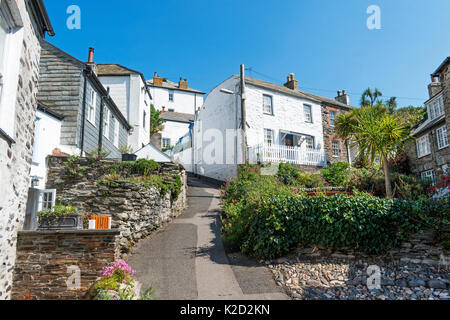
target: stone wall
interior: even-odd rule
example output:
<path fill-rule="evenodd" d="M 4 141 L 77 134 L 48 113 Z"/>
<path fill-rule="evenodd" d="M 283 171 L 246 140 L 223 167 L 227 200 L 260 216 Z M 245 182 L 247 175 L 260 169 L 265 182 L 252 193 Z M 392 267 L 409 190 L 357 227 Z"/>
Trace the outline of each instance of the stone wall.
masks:
<path fill-rule="evenodd" d="M 16 263 L 14 271 L 14 283 L 12 291 L 12 300 L 22 300 L 30 298 L 34 300 L 68 300 L 83 299 L 93 284 L 102 274 L 102 269 L 114 262 L 116 238 L 120 231 L 116 230 L 87 230 L 83 231 L 39 232 L 24 231 L 18 233 L 17 254 Z M 69 279 L 74 273 L 68 268 L 73 266 L 80 269 L 80 288 L 71 289 L 67 286 L 67 282 L 72 283 Z"/>
<path fill-rule="evenodd" d="M 345 259 L 373 258 L 399 263 L 408 264 L 406 263 L 423 264 L 437 266 L 449 266 L 449 261 L 446 250 L 440 244 L 435 241 L 437 235 L 432 231 L 426 231 L 424 233 L 413 235 L 409 241 L 403 242 L 400 248 L 395 248 L 391 250 L 384 256 L 369 256 L 363 253 L 353 250 L 342 250 L 337 252 L 333 252 L 320 246 L 307 248 L 299 246 L 298 253 L 307 258 L 332 257 L 330 258 Z"/>
<path fill-rule="evenodd" d="M 31 166 L 33 146 L 33 142 L 37 104 L 36 96 L 38 88 L 40 45 L 39 41 L 41 37 L 35 30 L 24 1 L 19 0 L 12 2 L 17 4 L 24 25 L 23 30 L 23 39 L 20 43 L 21 48 L 17 51 L 21 52 L 19 76 L 17 86 L 17 95 L 15 106 L 10 106 L 10 112 L 15 113 L 14 122 L 14 131 L 12 138 L 15 142 L 11 144 L 0 136 L 0 259 L 0 300 L 9 299 L 12 286 L 12 275 L 16 254 L 17 231 L 21 228 L 25 217 L 25 211 L 29 182 L 29 174 Z"/>
<path fill-rule="evenodd" d="M 181 192 L 175 201 L 170 192 L 162 196 L 156 187 L 148 187 L 144 185 L 125 181 L 114 181 L 114 187 L 99 183 L 105 167 L 115 162 L 109 161 L 92 162 L 86 159 L 79 160 L 80 165 L 87 170 L 83 177 L 75 178 L 69 175 L 65 163 L 68 159 L 64 157 L 53 156 L 48 158 L 48 172 L 47 189 L 57 189 L 57 201 L 65 204 L 69 203 L 81 211 L 88 213 L 112 216 L 112 227 L 120 230 L 119 244 L 118 249 L 121 256 L 126 255 L 139 240 L 146 237 L 180 214 L 187 204 L 186 190 L 187 178 L 186 172 L 182 167 L 172 164 L 161 164 L 160 174 L 175 174 L 180 176 L 182 183 Z"/>

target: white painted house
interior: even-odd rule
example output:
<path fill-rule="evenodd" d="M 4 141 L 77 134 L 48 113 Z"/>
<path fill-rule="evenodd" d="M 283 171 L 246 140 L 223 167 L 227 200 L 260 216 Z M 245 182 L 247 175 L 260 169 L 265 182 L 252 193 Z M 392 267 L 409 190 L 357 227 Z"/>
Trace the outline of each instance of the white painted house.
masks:
<path fill-rule="evenodd" d="M 205 93 L 188 87 L 188 83 L 186 79 L 180 79 L 178 83 L 173 82 L 158 76 L 156 72 L 152 80 L 147 81 L 153 100 L 152 102 L 156 110 L 163 112 L 162 117 L 167 121 L 164 125 L 164 129 L 161 133 L 161 148 L 164 149 L 175 146 L 179 139 L 183 137 L 189 130 L 189 125 L 194 119 L 196 112 L 203 104 L 203 97 Z"/>
<path fill-rule="evenodd" d="M 298 83 L 291 73 L 285 86 L 245 77 L 246 93 L 246 134 L 248 158 L 251 163 L 262 162 L 267 163 L 288 162 L 306 167 L 316 168 L 325 166 L 333 161 L 349 161 L 347 144 L 335 137 L 333 121 L 338 114 L 350 110 L 348 95 L 339 93 L 335 100 L 303 92 L 298 90 Z M 241 109 L 240 76 L 236 75 L 227 79 L 209 93 L 195 123 L 194 134 L 194 170 L 196 174 L 223 181 L 237 175 L 237 165 L 243 163 L 243 140 L 232 133 L 241 129 Z"/>
<path fill-rule="evenodd" d="M 152 102 L 152 96 L 142 73 L 117 64 L 97 64 L 97 74 L 101 82 L 105 88 L 109 88 L 111 97 L 115 102 L 121 112 L 133 128 L 132 132 L 128 138 L 128 143 L 135 151 L 139 150 L 150 143 L 150 106 Z"/>
<path fill-rule="evenodd" d="M 34 188 L 41 189 L 45 189 L 45 185 L 47 177 L 47 156 L 53 154 L 55 149 L 60 149 L 61 125 L 64 117 L 58 113 L 40 103 L 39 102 L 36 114 L 36 118 L 34 140 L 31 171 L 30 174 L 31 181 L 30 185 Z"/>

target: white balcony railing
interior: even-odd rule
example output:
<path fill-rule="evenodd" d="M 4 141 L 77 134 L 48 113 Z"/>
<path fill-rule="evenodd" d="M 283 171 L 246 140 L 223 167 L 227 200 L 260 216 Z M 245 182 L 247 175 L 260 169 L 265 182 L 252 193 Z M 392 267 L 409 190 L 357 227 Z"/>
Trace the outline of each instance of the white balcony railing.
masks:
<path fill-rule="evenodd" d="M 302 148 L 279 145 L 259 145 L 249 149 L 249 163 L 287 163 L 311 166 L 327 166 L 327 158 L 325 150 L 306 150 Z"/>

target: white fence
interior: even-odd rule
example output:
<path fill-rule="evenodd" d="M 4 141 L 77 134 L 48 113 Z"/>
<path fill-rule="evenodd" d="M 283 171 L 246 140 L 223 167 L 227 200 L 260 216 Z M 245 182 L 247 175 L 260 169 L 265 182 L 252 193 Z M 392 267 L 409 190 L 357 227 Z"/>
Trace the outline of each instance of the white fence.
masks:
<path fill-rule="evenodd" d="M 249 162 L 252 163 L 287 163 L 312 166 L 327 166 L 327 158 L 325 150 L 306 150 L 302 148 L 279 145 L 259 145 L 249 149 Z"/>

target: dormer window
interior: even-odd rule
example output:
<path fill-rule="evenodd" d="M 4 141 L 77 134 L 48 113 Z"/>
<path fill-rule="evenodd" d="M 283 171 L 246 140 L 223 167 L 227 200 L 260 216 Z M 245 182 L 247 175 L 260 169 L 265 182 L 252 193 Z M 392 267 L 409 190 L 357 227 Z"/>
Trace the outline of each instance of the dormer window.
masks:
<path fill-rule="evenodd" d="M 444 107 L 443 98 L 442 94 L 432 100 L 427 106 L 429 118 L 431 120 L 433 120 L 443 115 L 444 113 Z"/>

